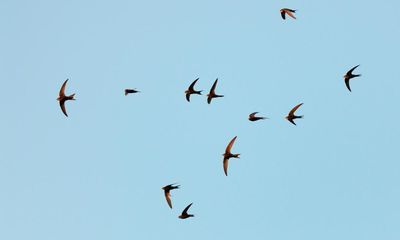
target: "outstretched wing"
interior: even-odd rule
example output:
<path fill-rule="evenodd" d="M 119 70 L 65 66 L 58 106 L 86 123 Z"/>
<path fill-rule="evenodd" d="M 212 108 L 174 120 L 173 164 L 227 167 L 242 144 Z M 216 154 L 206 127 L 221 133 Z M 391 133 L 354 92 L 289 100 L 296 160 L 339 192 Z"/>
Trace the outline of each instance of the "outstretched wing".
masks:
<path fill-rule="evenodd" d="M 67 83 L 69 79 L 66 79 L 61 88 L 59 92 L 59 95 L 60 97 L 65 96 L 65 88 Z"/>
<path fill-rule="evenodd" d="M 254 118 L 255 116 L 258 112 L 254 112 L 250 114 L 249 117 L 250 118 Z"/>
<path fill-rule="evenodd" d="M 228 164 L 229 160 L 228 159 L 224 159 L 223 162 L 223 166 L 224 172 L 227 177 L 228 174 Z"/>
<path fill-rule="evenodd" d="M 213 84 L 210 90 L 210 94 L 214 94 L 215 93 L 215 89 L 217 85 L 218 79 L 218 77 Z"/>
<path fill-rule="evenodd" d="M 59 103 L 62 111 L 66 117 L 68 117 L 65 106 L 65 101 L 60 101 Z"/>
<path fill-rule="evenodd" d="M 350 82 L 349 84 L 350 80 L 349 78 L 345 78 L 345 82 L 346 86 L 351 93 Z"/>
<path fill-rule="evenodd" d="M 188 210 L 191 206 L 193 203 L 190 204 L 183 210 L 182 215 L 186 215 Z"/>
<path fill-rule="evenodd" d="M 197 79 L 193 81 L 191 85 L 189 87 L 189 91 L 192 91 L 190 92 L 194 91 L 194 86 L 199 79 L 198 77 Z"/>
<path fill-rule="evenodd" d="M 285 15 L 285 11 L 283 9 L 280 11 L 282 19 L 286 20 L 284 19 L 286 19 Z"/>
<path fill-rule="evenodd" d="M 226 148 L 225 153 L 230 153 L 232 147 L 237 137 L 236 135 L 229 143 Z"/>
<path fill-rule="evenodd" d="M 289 112 L 289 116 L 290 116 L 294 115 L 295 111 L 302 105 L 304 104 L 302 103 L 301 103 L 297 105 Z"/>
<path fill-rule="evenodd" d="M 170 192 L 169 191 L 165 191 L 165 197 L 168 204 L 171 209 L 172 209 L 172 202 L 170 196 Z"/>
<path fill-rule="evenodd" d="M 352 72 L 360 65 L 358 65 L 354 67 L 348 71 L 346 75 L 348 75 L 352 74 Z"/>

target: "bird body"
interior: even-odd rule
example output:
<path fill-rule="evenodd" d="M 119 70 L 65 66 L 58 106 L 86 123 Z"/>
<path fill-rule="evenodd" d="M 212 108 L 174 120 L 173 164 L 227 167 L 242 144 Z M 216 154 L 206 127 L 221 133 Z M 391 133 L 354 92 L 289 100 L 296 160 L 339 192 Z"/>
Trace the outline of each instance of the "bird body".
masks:
<path fill-rule="evenodd" d="M 69 95 L 70 96 L 65 95 L 65 91 L 66 85 L 69 79 L 66 79 L 61 88 L 59 92 L 59 97 L 56 99 L 58 100 L 62 111 L 67 118 L 68 116 L 65 106 L 65 102 L 69 100 L 77 100 L 74 98 L 75 94 L 76 93 Z"/>
<path fill-rule="evenodd" d="M 181 219 L 185 219 L 190 217 L 194 217 L 194 215 L 192 214 L 188 214 L 187 212 L 193 203 L 192 203 L 188 205 L 182 212 L 180 216 L 177 216 Z"/>
<path fill-rule="evenodd" d="M 208 95 L 207 96 L 207 103 L 210 104 L 213 98 L 225 97 L 223 96 L 225 95 L 218 95 L 215 93 L 215 89 L 218 81 L 218 77 L 213 84 Z"/>
<path fill-rule="evenodd" d="M 297 12 L 295 11 L 297 10 L 293 10 L 288 8 L 283 8 L 280 10 L 281 16 L 285 21 L 286 17 L 286 14 L 293 18 L 293 19 L 297 19 L 296 18 L 293 13 Z"/>
<path fill-rule="evenodd" d="M 248 118 L 250 122 L 251 121 L 256 121 L 266 119 L 268 118 L 264 117 L 254 116 L 259 112 L 254 112 L 250 114 Z"/>
<path fill-rule="evenodd" d="M 129 94 L 141 92 L 135 89 L 125 89 L 125 96 L 127 96 Z"/>
<path fill-rule="evenodd" d="M 289 113 L 286 117 L 286 119 L 292 123 L 292 124 L 296 125 L 296 122 L 295 124 L 294 119 L 303 118 L 303 116 L 297 116 L 296 117 L 295 112 L 302 104 L 303 106 L 303 103 L 299 103 L 301 104 L 296 105 Z"/>
<path fill-rule="evenodd" d="M 361 76 L 361 74 L 355 74 L 351 73 L 360 65 L 358 65 L 356 66 L 351 69 L 343 76 L 345 83 L 346 86 L 351 93 L 350 82 L 349 84 L 350 79 Z"/>
<path fill-rule="evenodd" d="M 164 194 L 167 202 L 170 208 L 172 209 L 172 202 L 170 196 L 171 198 L 170 191 L 174 189 L 179 189 L 179 185 L 174 186 L 174 184 L 170 184 L 165 186 L 162 188 L 164 190 Z"/>
<path fill-rule="evenodd" d="M 227 177 L 228 173 L 228 167 L 229 159 L 232 158 L 239 158 L 240 154 L 233 154 L 231 153 L 231 149 L 237 137 L 236 135 L 229 143 L 226 148 L 225 153 L 223 155 L 223 166 L 224 172 Z"/>
<path fill-rule="evenodd" d="M 185 90 L 186 98 L 186 99 L 189 103 L 190 101 L 190 95 L 193 94 L 201 95 L 202 90 L 200 91 L 196 91 L 194 88 L 194 86 L 199 79 L 198 77 L 196 80 L 195 79 L 186 91 Z"/>

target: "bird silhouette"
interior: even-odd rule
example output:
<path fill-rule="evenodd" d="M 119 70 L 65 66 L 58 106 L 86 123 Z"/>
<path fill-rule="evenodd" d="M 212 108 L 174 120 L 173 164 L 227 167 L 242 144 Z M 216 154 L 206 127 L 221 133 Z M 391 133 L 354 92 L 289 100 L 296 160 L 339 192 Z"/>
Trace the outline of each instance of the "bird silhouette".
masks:
<path fill-rule="evenodd" d="M 358 65 L 356 66 L 351 69 L 343 76 L 346 86 L 351 93 L 350 82 L 349 84 L 350 79 L 361 76 L 361 74 L 355 74 L 351 73 L 360 65 Z"/>
<path fill-rule="evenodd" d="M 266 117 L 262 117 L 254 116 L 259 112 L 254 112 L 250 114 L 248 118 L 250 122 L 251 121 L 256 121 L 260 120 L 267 119 Z"/>
<path fill-rule="evenodd" d="M 193 203 L 190 204 L 184 209 L 179 217 L 181 219 L 185 219 L 190 217 L 194 217 L 194 215 L 192 214 L 188 214 L 187 212 Z"/>
<path fill-rule="evenodd" d="M 297 109 L 302 105 L 303 105 L 303 103 L 299 103 L 301 104 L 296 105 L 288 114 L 286 117 L 286 119 L 292 123 L 292 124 L 296 125 L 296 122 L 295 124 L 294 119 L 301 118 L 303 118 L 303 116 L 297 116 L 294 114 Z"/>
<path fill-rule="evenodd" d="M 237 137 L 236 135 L 229 143 L 226 148 L 225 153 L 223 155 L 223 166 L 224 172 L 227 177 L 228 173 L 228 162 L 230 158 L 239 158 L 239 155 L 241 154 L 233 154 L 231 153 L 231 149 Z"/>
<path fill-rule="evenodd" d="M 295 11 L 297 10 L 294 10 L 286 8 L 283 8 L 280 10 L 281 16 L 285 21 L 286 17 L 286 13 L 288 15 L 294 19 L 296 19 L 296 18 L 293 13 L 297 12 Z"/>
<path fill-rule="evenodd" d="M 186 99 L 189 103 L 190 101 L 190 95 L 193 94 L 201 95 L 202 90 L 200 91 L 198 91 L 194 90 L 194 86 L 199 79 L 198 77 L 197 79 L 193 81 L 189 87 L 185 92 L 186 95 Z"/>
<path fill-rule="evenodd" d="M 69 79 L 66 79 L 61 88 L 59 92 L 59 97 L 56 99 L 58 100 L 62 111 L 67 118 L 68 116 L 65 106 L 65 102 L 69 100 L 77 100 L 74 98 L 75 94 L 76 93 L 69 95 L 70 96 L 65 95 L 65 91 L 66 85 Z"/>
<path fill-rule="evenodd" d="M 208 97 L 207 100 L 208 104 L 210 104 L 213 98 L 224 97 L 224 95 L 218 95 L 215 93 L 215 89 L 218 81 L 218 77 L 213 84 L 208 95 L 206 96 Z"/>
<path fill-rule="evenodd" d="M 162 188 L 164 190 L 164 194 L 167 202 L 170 208 L 172 209 L 172 206 L 170 191 L 174 189 L 179 189 L 179 186 L 181 185 L 174 186 L 174 184 L 170 184 L 165 186 Z"/>
<path fill-rule="evenodd" d="M 125 96 L 127 96 L 129 94 L 141 92 L 135 89 L 125 89 Z"/>

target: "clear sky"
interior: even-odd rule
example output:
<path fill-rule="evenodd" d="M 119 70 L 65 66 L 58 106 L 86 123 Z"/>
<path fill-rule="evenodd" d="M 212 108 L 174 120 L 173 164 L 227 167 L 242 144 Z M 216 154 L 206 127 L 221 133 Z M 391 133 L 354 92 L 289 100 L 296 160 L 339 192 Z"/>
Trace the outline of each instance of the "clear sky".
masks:
<path fill-rule="evenodd" d="M 400 174 L 398 109 L 400 82 L 399 76 L 400 34 L 398 11 L 400 4 L 398 0 L 376 1 L 313 0 L 301 1 L 32 1 L 1 0 L 0 5 L 0 110 L 0 239 L 13 240 L 194 239 L 355 240 L 400 240 Z M 217 93 L 226 95 L 207 105 L 205 96 L 193 96 L 190 103 L 185 101 L 184 91 L 194 79 L 199 78 L 196 88 L 207 91 L 218 76 Z M 69 77 L 66 94 L 76 93 L 76 101 L 66 103 L 69 119 L 63 115 L 56 100 L 60 86 Z M 230 160 L 229 177 L 223 175 L 222 156 L 228 141 L 238 135 L 232 152 L 241 154 L 241 158 Z M 301 101 L 305 103 L 297 112 L 305 117 L 294 126 L 284 119 L 289 110 Z M 168 208 L 161 187 L 178 181 L 182 189 L 172 191 L 173 210 Z M 347 91 L 342 76 L 356 64 L 361 77 L 351 81 L 352 92 Z M 279 10 L 285 7 L 296 9 L 297 20 L 281 20 Z M 176 218 L 191 201 L 194 218 L 183 220 Z M 271 119 L 253 123 L 247 120 L 248 114 L 255 111 Z M 137 88 L 141 93 L 124 97 L 124 88 Z"/>

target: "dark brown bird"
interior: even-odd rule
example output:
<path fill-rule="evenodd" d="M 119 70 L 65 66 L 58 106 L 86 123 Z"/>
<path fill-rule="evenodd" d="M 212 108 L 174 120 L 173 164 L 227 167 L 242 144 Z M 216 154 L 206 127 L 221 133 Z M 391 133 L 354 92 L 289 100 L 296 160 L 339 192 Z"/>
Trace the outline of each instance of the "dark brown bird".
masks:
<path fill-rule="evenodd" d="M 351 93 L 350 83 L 349 85 L 349 83 L 350 79 L 361 76 L 361 74 L 355 74 L 351 73 L 360 65 L 358 65 L 356 66 L 351 69 L 343 76 L 346 86 Z"/>
<path fill-rule="evenodd" d="M 170 191 L 174 189 L 179 189 L 179 186 L 181 185 L 173 186 L 175 184 L 170 184 L 165 186 L 162 189 L 164 190 L 164 194 L 167 202 L 170 208 L 172 209 L 172 206 Z"/>
<path fill-rule="evenodd" d="M 303 116 L 297 116 L 294 114 L 297 109 L 302 105 L 303 105 L 303 103 L 299 103 L 301 104 L 296 105 L 288 114 L 286 117 L 286 119 L 292 123 L 292 124 L 296 125 L 296 122 L 295 124 L 294 119 L 301 118 L 303 118 Z"/>
<path fill-rule="evenodd" d="M 297 10 L 287 9 L 289 8 L 284 8 L 280 10 L 281 16 L 285 21 L 286 17 L 286 14 L 293 18 L 293 19 L 297 19 L 296 18 L 293 13 L 297 12 L 295 11 Z"/>
<path fill-rule="evenodd" d="M 190 217 L 194 217 L 194 215 L 192 214 L 188 214 L 187 212 L 189 208 L 190 208 L 193 203 L 190 204 L 184 209 L 179 217 L 181 219 L 185 219 Z"/>
<path fill-rule="evenodd" d="M 214 98 L 223 97 L 225 96 L 223 95 L 218 95 L 215 93 L 215 89 L 218 81 L 218 78 L 217 78 L 212 86 L 208 95 L 206 96 L 208 96 L 207 100 L 208 104 L 210 104 L 212 99 Z"/>
<path fill-rule="evenodd" d="M 193 81 L 189 87 L 185 92 L 186 96 L 186 99 L 189 103 L 190 101 L 190 95 L 193 94 L 201 95 L 202 90 L 200 91 L 196 91 L 194 88 L 194 86 L 199 79 L 198 77 L 197 79 Z"/>
<path fill-rule="evenodd" d="M 65 94 L 65 88 L 67 83 L 69 79 L 66 79 L 61 88 L 59 92 L 59 97 L 57 99 L 59 102 L 61 109 L 64 114 L 64 115 L 68 117 L 65 107 L 65 102 L 68 100 L 77 100 L 74 98 L 75 94 L 75 93 L 71 95 L 67 96 Z"/>
<path fill-rule="evenodd" d="M 233 154 L 231 153 L 231 149 L 237 137 L 236 135 L 229 143 L 226 148 L 225 153 L 223 155 L 223 166 L 224 172 L 227 177 L 228 173 L 228 162 L 230 158 L 239 158 L 239 155 L 241 154 Z"/>
<path fill-rule="evenodd" d="M 127 96 L 129 94 L 141 92 L 135 89 L 125 89 L 125 96 Z"/>
<path fill-rule="evenodd" d="M 250 114 L 248 119 L 250 120 L 248 121 L 256 121 L 260 120 L 267 119 L 266 117 L 262 117 L 254 116 L 259 112 L 254 112 Z"/>

